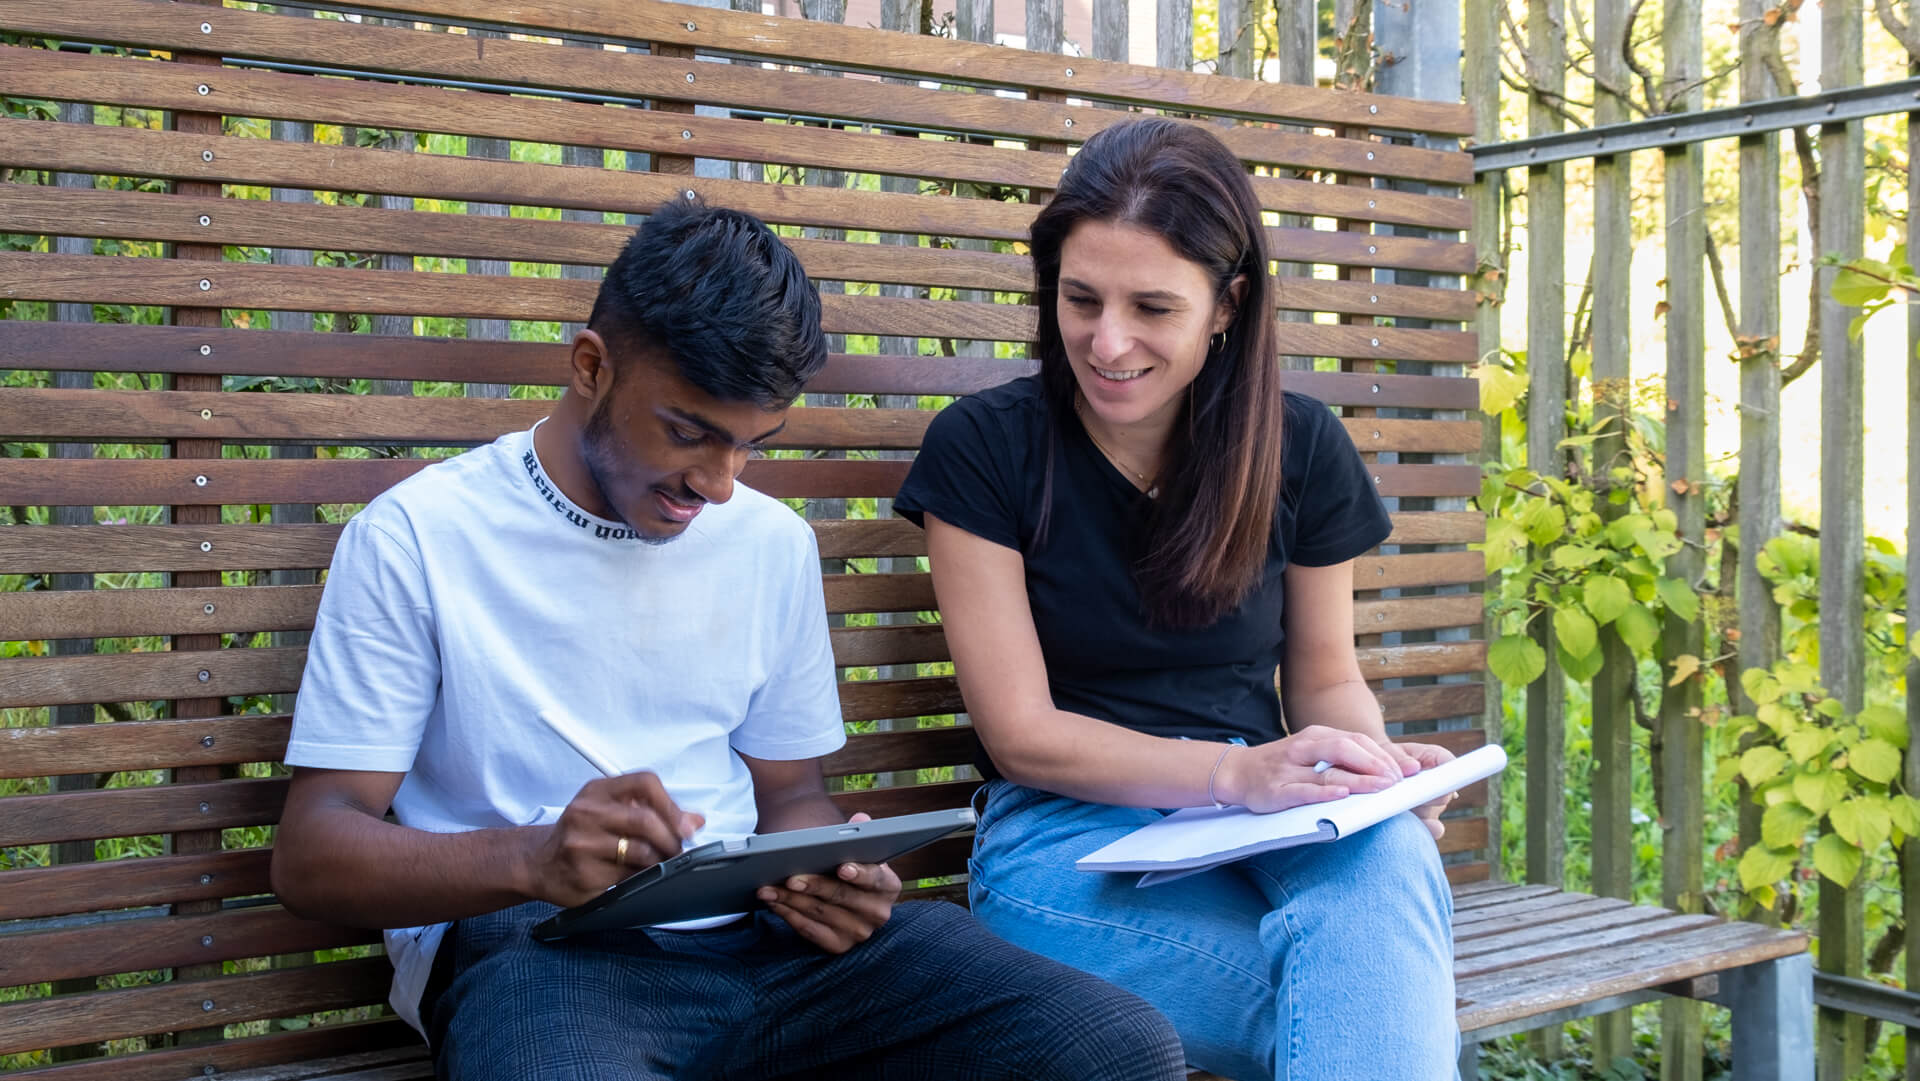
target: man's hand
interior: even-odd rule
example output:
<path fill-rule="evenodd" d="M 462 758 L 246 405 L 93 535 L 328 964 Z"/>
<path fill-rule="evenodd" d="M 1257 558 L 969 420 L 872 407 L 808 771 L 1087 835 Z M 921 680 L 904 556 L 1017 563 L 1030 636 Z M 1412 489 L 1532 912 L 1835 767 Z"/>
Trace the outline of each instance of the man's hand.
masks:
<path fill-rule="evenodd" d="M 1393 745 L 1397 753 L 1414 759 L 1421 770 L 1434 768 L 1454 759 L 1455 755 L 1444 748 L 1435 745 L 1415 743 L 1398 743 Z M 1413 809 L 1437 841 L 1443 836 L 1446 827 L 1439 817 L 1458 793 L 1449 793 L 1434 801 Z"/>
<path fill-rule="evenodd" d="M 584 903 L 633 872 L 677 855 L 705 821 L 703 816 L 678 809 L 654 773 L 640 772 L 589 781 L 566 807 L 557 822 L 542 829 L 524 864 L 526 894 L 566 907 Z"/>
<path fill-rule="evenodd" d="M 844 864 L 837 869 L 837 877 L 810 875 L 794 876 L 782 886 L 765 886 L 757 893 L 760 900 L 805 938 L 830 953 L 841 954 L 868 939 L 888 919 L 901 891 L 901 881 L 887 864 Z M 848 821 L 859 822 L 870 820 L 868 814 L 857 813 Z"/>

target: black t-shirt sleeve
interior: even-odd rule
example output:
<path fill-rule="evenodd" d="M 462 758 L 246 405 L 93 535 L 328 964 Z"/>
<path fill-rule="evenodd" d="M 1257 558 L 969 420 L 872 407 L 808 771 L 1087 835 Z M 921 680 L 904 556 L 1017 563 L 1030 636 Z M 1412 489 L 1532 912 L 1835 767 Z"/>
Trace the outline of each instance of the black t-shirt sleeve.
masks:
<path fill-rule="evenodd" d="M 936 415 L 924 436 L 920 450 L 893 504 L 896 512 L 924 528 L 924 514 L 932 514 L 944 522 L 1004 547 L 1019 549 L 1020 520 L 1009 433 L 996 431 L 999 412 L 974 399 L 961 399 Z"/>
<path fill-rule="evenodd" d="M 1391 533 L 1391 522 L 1372 475 L 1343 426 L 1326 407 L 1309 399 L 1296 399 L 1288 404 L 1304 403 L 1305 407 L 1288 409 L 1285 420 L 1294 429 L 1287 441 L 1287 453 L 1299 456 L 1285 468 L 1292 491 L 1287 494 L 1293 504 L 1294 532 L 1288 547 L 1288 561 L 1305 566 L 1327 566 L 1350 560 L 1381 544 Z"/>

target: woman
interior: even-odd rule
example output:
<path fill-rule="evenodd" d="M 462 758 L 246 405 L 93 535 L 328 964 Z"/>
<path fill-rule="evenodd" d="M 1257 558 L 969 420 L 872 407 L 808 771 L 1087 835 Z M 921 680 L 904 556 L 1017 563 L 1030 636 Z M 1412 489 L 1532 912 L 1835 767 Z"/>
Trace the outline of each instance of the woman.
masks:
<path fill-rule="evenodd" d="M 1152 118 L 1107 129 L 1085 143 L 1032 227 L 1040 373 L 956 402 L 935 420 L 895 507 L 926 527 L 936 590 L 962 690 L 992 767 L 970 871 L 973 912 L 1002 937 L 1110 979 L 1152 1001 L 1174 1021 L 1193 1065 L 1239 1079 L 1429 1079 L 1455 1076 L 1449 892 L 1434 843 L 1444 800 L 1339 842 L 1283 850 L 1143 890 L 1127 875 L 1077 873 L 1072 861 L 1177 807 L 1219 804 L 1269 811 L 1381 788 L 1451 757 L 1440 748 L 1390 743 L 1353 649 L 1351 559 L 1386 539 L 1390 522 L 1357 451 L 1325 406 L 1279 388 L 1273 299 L 1259 206 L 1239 160 L 1200 127 Z"/>

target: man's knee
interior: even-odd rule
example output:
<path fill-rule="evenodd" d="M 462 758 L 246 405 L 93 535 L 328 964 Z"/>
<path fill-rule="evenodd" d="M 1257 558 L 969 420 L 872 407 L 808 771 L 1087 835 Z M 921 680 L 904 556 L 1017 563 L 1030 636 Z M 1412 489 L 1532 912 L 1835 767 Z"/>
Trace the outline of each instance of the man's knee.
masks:
<path fill-rule="evenodd" d="M 1033 1077 L 1059 1081 L 1177 1081 L 1187 1075 L 1182 1044 L 1171 1022 L 1160 1011 L 1138 996 L 1091 976 L 1076 972 L 1039 993 L 1050 999 L 1048 1015 L 1056 1020 L 1056 1028 L 1037 1043 L 1048 1050 Z"/>

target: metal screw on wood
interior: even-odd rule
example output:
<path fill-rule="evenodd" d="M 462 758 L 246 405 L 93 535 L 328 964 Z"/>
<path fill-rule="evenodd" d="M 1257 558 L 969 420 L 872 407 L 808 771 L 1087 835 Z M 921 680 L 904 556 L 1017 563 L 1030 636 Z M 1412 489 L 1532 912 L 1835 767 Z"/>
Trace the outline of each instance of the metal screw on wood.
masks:
<path fill-rule="evenodd" d="M 206 420 L 212 419 L 213 414 L 211 409 L 203 409 L 200 411 L 201 419 Z"/>
<path fill-rule="evenodd" d="M 1369 199 L 1367 205 L 1370 210 L 1376 207 L 1376 200 Z"/>
<path fill-rule="evenodd" d="M 1375 153 L 1369 150 L 1366 154 L 1366 160 L 1371 161 L 1375 159 Z"/>
<path fill-rule="evenodd" d="M 210 356 L 213 348 L 209 345 L 204 344 L 199 347 L 199 353 L 203 356 Z"/>
<path fill-rule="evenodd" d="M 1070 78 L 1074 76 L 1075 72 L 1073 68 L 1066 68 L 1064 73 L 1066 77 Z"/>
<path fill-rule="evenodd" d="M 695 73 L 690 72 L 685 75 L 686 82 L 690 84 L 694 83 L 696 79 Z"/>
<path fill-rule="evenodd" d="M 210 1000 L 203 1000 L 201 1007 L 204 1012 L 211 1012 L 214 1008 L 214 1001 L 209 999 Z"/>
<path fill-rule="evenodd" d="M 1377 246 L 1373 245 L 1368 245 L 1368 254 L 1371 255 L 1377 254 Z"/>
<path fill-rule="evenodd" d="M 1377 303 L 1378 299 L 1377 295 L 1370 295 L 1369 300 L 1370 303 Z"/>
<path fill-rule="evenodd" d="M 1075 126 L 1075 122 L 1073 118 L 1069 117 L 1064 120 L 1064 126 L 1069 129 Z"/>
<path fill-rule="evenodd" d="M 201 291 L 210 291 L 212 287 L 212 284 L 210 280 L 204 278 L 199 281 L 198 286 Z"/>
<path fill-rule="evenodd" d="M 1379 384 L 1371 384 L 1371 393 L 1377 394 L 1380 393 L 1381 388 Z"/>
<path fill-rule="evenodd" d="M 1377 485 L 1381 484 L 1381 478 L 1376 474 L 1373 478 L 1373 482 Z M 1384 573 L 1384 571 L 1381 572 Z"/>
<path fill-rule="evenodd" d="M 203 605 L 203 610 L 206 615 L 213 615 L 216 610 L 216 605 L 210 602 Z M 213 737 L 210 736 L 206 738 L 206 745 L 211 746 L 211 741 Z"/>
<path fill-rule="evenodd" d="M 201 937 L 201 945 L 204 947 L 211 947 L 214 941 L 212 935 L 206 935 Z"/>
<path fill-rule="evenodd" d="M 697 31 L 697 26 L 695 22 L 691 21 L 687 21 L 684 25 L 686 30 L 690 32 Z"/>
<path fill-rule="evenodd" d="M 204 162 L 212 162 L 214 159 L 214 151 L 210 149 L 202 151 L 202 157 Z"/>
<path fill-rule="evenodd" d="M 684 140 L 690 140 L 692 136 L 691 130 L 683 129 L 681 133 L 681 138 Z"/>
<path fill-rule="evenodd" d="M 205 487 L 208 483 L 208 478 L 204 475 L 197 475 L 194 479 L 194 484 L 198 487 Z"/>
<path fill-rule="evenodd" d="M 201 541 L 199 547 L 202 552 L 210 552 L 213 546 L 210 541 Z"/>
<path fill-rule="evenodd" d="M 213 28 L 209 22 L 203 22 L 200 26 L 200 31 L 204 34 L 210 34 Z"/>
<path fill-rule="evenodd" d="M 696 194 L 693 190 L 689 189 L 684 191 L 684 198 L 689 201 L 692 201 L 696 199 Z"/>
<path fill-rule="evenodd" d="M 1380 344 L 1379 338 L 1370 338 L 1370 345 L 1377 348 Z"/>
<path fill-rule="evenodd" d="M 202 738 L 200 742 L 203 747 L 210 748 L 215 745 L 215 736 L 209 735 Z"/>
<path fill-rule="evenodd" d="M 1369 105 L 1369 114 L 1373 115 L 1378 113 L 1378 105 Z"/>
<path fill-rule="evenodd" d="M 210 813 L 211 809 L 210 803 L 204 802 L 199 803 L 199 811 L 203 814 Z"/>
<path fill-rule="evenodd" d="M 204 874 L 204 873 L 199 876 L 199 883 L 202 885 L 210 885 L 214 877 L 210 874 Z"/>
<path fill-rule="evenodd" d="M 197 674 L 197 680 L 204 683 L 210 681 L 210 671 L 202 669 Z M 207 809 L 207 805 L 203 803 L 201 806 L 203 812 Z"/>
<path fill-rule="evenodd" d="M 208 96 L 210 93 L 210 89 L 209 85 L 204 83 L 197 86 L 197 93 L 201 96 Z"/>
<path fill-rule="evenodd" d="M 205 227 L 210 226 L 211 222 L 210 216 L 206 215 L 199 215 L 198 222 L 200 226 Z"/>

